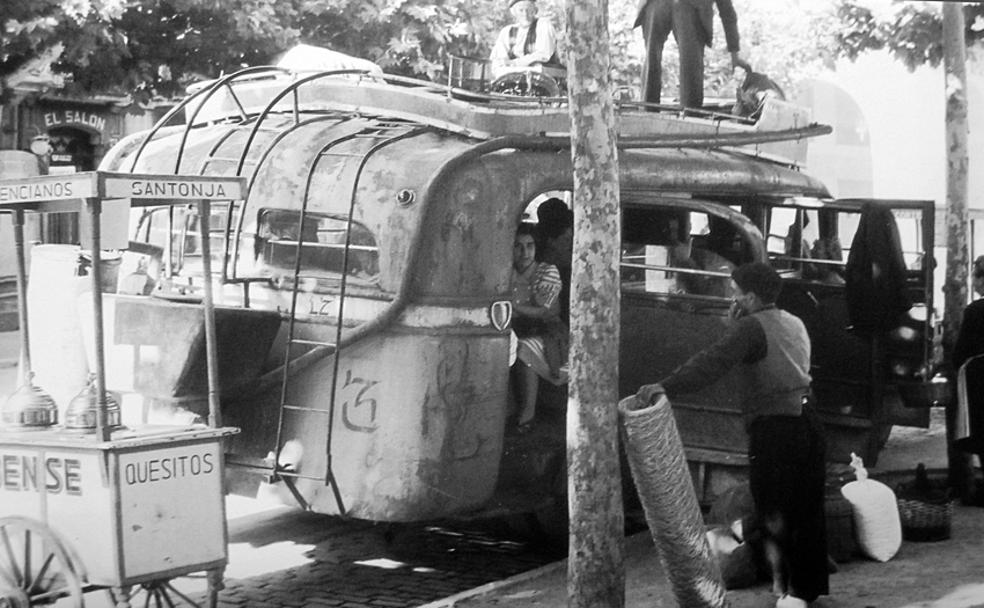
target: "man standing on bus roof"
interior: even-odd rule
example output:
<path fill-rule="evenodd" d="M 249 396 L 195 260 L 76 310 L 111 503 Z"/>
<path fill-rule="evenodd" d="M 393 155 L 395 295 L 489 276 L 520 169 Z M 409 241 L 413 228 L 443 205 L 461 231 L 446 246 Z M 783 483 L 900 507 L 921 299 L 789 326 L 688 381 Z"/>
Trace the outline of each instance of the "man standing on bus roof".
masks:
<path fill-rule="evenodd" d="M 538 19 L 537 14 L 537 7 L 534 0 L 509 0 L 509 10 L 515 22 L 502 29 L 492 49 L 490 57 L 492 73 L 494 78 L 523 67 L 539 64 L 551 64 L 560 65 L 557 55 L 557 38 L 555 30 L 548 19 Z"/>
<path fill-rule="evenodd" d="M 661 68 L 663 47 L 671 30 L 679 48 L 680 66 L 679 73 L 680 89 L 679 96 L 681 106 L 699 109 L 703 105 L 704 49 L 712 44 L 713 24 L 713 5 L 717 5 L 719 15 L 723 25 L 728 49 L 731 55 L 732 67 L 741 67 L 750 73 L 752 67 L 739 56 L 740 47 L 736 13 L 731 0 L 639 0 L 637 17 L 633 27 L 641 26 L 647 53 L 643 76 L 643 102 L 659 103 L 661 95 Z"/>

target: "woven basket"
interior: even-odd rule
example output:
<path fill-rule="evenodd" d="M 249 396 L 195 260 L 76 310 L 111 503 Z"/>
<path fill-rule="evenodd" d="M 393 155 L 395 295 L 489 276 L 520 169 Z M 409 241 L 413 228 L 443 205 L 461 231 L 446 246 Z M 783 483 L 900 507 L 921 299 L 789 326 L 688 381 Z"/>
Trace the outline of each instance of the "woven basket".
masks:
<path fill-rule="evenodd" d="M 930 542 L 950 539 L 953 511 L 953 501 L 948 498 L 928 502 L 923 500 L 904 498 L 897 498 L 904 540 L 919 542 Z"/>

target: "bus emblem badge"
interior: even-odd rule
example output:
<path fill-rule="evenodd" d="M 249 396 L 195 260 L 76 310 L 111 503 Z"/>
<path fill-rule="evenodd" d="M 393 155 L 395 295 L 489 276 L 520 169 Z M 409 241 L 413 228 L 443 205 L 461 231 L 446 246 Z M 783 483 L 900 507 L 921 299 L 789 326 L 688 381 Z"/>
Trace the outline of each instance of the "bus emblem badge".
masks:
<path fill-rule="evenodd" d="M 491 304 L 488 311 L 490 320 L 493 327 L 499 331 L 503 331 L 509 326 L 512 316 L 512 301 L 496 301 Z"/>

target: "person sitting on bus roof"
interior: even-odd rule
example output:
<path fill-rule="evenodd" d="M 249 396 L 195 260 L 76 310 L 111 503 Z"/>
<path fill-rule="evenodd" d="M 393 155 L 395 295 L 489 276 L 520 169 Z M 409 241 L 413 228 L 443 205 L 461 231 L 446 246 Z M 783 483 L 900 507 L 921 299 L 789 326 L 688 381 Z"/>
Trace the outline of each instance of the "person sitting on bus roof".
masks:
<path fill-rule="evenodd" d="M 536 261 L 536 228 L 533 224 L 521 223 L 516 234 L 513 250 L 513 272 L 510 286 L 513 306 L 513 332 L 517 339 L 514 370 L 517 376 L 519 405 L 518 424 L 521 431 L 527 431 L 533 423 L 540 377 L 558 386 L 567 383 L 567 368 L 568 328 L 558 317 L 561 280 L 557 268 L 550 264 Z M 511 355 L 510 364 L 514 363 Z"/>
<path fill-rule="evenodd" d="M 509 10 L 515 22 L 501 30 L 491 52 L 490 58 L 492 74 L 495 78 L 524 67 L 539 64 L 546 64 L 561 67 L 557 53 L 557 35 L 549 20 L 537 18 L 537 7 L 534 0 L 509 0 Z"/>

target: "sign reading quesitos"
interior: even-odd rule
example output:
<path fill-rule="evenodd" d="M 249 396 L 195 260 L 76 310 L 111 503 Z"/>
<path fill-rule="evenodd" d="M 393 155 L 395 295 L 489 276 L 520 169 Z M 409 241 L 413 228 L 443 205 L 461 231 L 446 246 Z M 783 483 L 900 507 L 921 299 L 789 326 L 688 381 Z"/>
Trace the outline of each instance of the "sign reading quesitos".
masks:
<path fill-rule="evenodd" d="M 98 172 L 88 172 L 75 174 L 46 176 L 8 180 L 0 180 L 0 204 L 27 203 L 100 197 L 110 199 L 240 200 L 243 196 L 245 179 L 236 177 L 212 177 L 169 175 L 125 174 Z"/>

